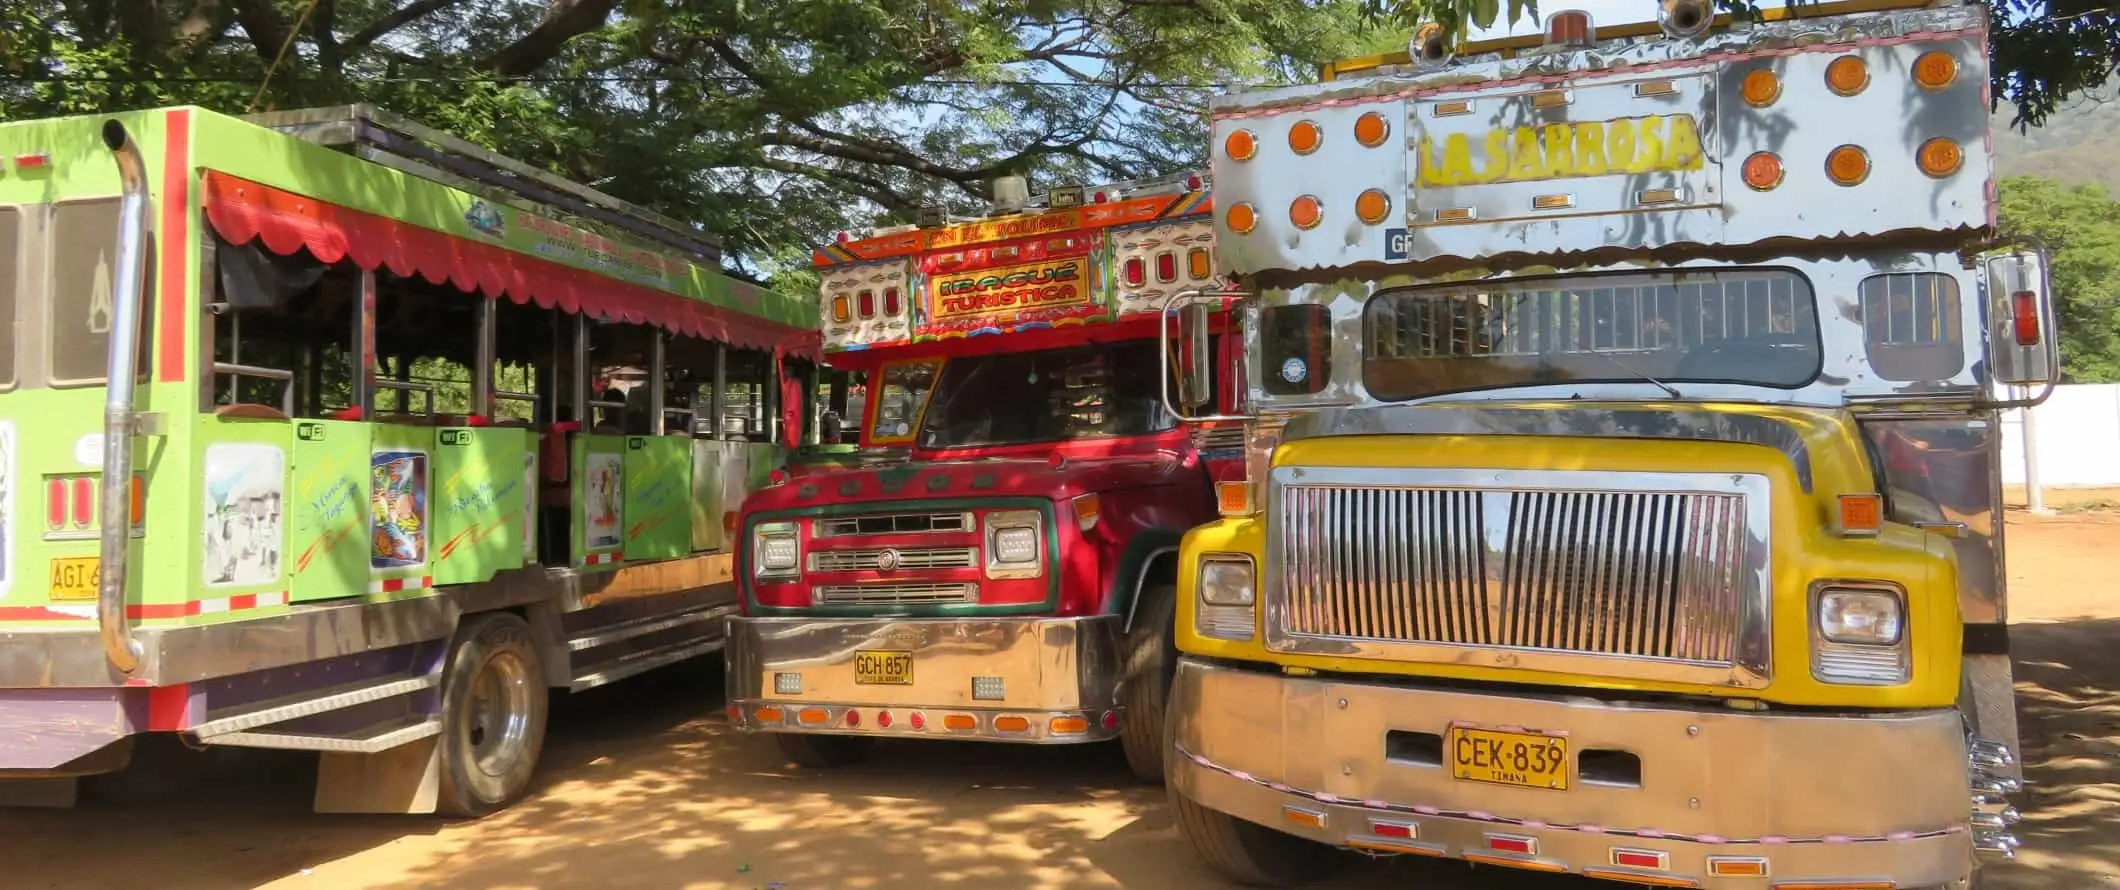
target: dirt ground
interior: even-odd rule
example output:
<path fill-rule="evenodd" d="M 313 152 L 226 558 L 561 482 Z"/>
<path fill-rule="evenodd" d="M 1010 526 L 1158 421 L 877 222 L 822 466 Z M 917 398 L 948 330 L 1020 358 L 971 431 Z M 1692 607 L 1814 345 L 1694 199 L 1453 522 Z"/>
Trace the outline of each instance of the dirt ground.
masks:
<path fill-rule="evenodd" d="M 1132 784 L 1116 751 L 938 743 L 884 747 L 868 765 L 827 774 L 785 767 L 769 742 L 732 733 L 719 712 L 720 676 L 714 667 L 681 667 L 558 702 L 537 791 L 516 808 L 475 824 L 402 817 L 325 817 L 307 813 L 311 757 L 244 752 L 215 766 L 247 781 L 216 782 L 156 805 L 86 805 L 73 811 L 0 811 L 0 887 L 189 890 L 414 890 L 422 887 L 491 890 L 809 890 L 813 888 L 1022 888 L 1026 890 L 1221 888 L 1187 851 L 1164 810 L 1161 791 Z M 2082 511 L 2045 519 L 2012 516 L 2010 567 L 2030 796 L 2020 861 L 1994 873 L 1996 890 L 2120 889 L 2120 580 L 2120 514 Z M 1596 890 L 1613 884 L 1399 860 L 1350 859 L 1342 871 L 1313 885 L 1319 890 L 1423 886 L 1495 890 Z"/>

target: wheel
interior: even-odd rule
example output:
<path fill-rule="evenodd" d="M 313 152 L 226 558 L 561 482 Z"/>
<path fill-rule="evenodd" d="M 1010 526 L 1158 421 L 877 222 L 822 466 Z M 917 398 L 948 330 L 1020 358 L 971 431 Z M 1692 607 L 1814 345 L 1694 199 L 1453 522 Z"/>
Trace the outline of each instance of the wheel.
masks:
<path fill-rule="evenodd" d="M 853 736 L 774 733 L 773 737 L 785 756 L 799 766 L 811 768 L 835 768 L 849 765 L 865 759 L 873 747 L 875 738 Z"/>
<path fill-rule="evenodd" d="M 459 628 L 451 647 L 443 681 L 439 811 L 448 816 L 480 817 L 509 805 L 526 792 L 541 752 L 547 722 L 548 696 L 538 652 L 528 624 L 510 613 L 489 613 L 474 617 Z"/>
<path fill-rule="evenodd" d="M 1175 585 L 1161 584 L 1141 589 L 1135 618 L 1125 640 L 1125 665 L 1117 691 L 1122 719 L 1119 738 L 1130 769 L 1141 782 L 1162 782 L 1165 748 L 1164 725 L 1168 692 L 1173 679 L 1177 657 L 1172 627 L 1175 611 Z"/>
<path fill-rule="evenodd" d="M 1336 869 L 1340 859 L 1335 848 L 1249 822 L 1199 805 L 1172 787 L 1167 794 L 1178 829 L 1196 853 L 1212 870 L 1232 881 L 1250 886 L 1291 887 Z"/>

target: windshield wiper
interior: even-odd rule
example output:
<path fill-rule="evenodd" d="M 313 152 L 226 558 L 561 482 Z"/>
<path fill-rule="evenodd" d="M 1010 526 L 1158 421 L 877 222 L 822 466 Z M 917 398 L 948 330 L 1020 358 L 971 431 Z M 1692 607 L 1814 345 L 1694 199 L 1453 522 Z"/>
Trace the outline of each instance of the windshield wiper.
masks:
<path fill-rule="evenodd" d="M 1652 384 L 1661 389 L 1674 399 L 1679 399 L 1683 398 L 1682 394 L 1674 387 L 1656 378 L 1636 370 L 1609 354 L 1593 350 L 1590 354 L 1598 356 L 1628 374 Z"/>

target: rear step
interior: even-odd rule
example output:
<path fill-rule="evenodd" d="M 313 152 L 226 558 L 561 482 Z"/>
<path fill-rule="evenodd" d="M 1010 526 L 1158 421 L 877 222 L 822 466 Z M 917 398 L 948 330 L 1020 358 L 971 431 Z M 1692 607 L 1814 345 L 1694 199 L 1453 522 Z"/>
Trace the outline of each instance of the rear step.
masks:
<path fill-rule="evenodd" d="M 237 713 L 213 717 L 188 731 L 201 744 L 222 746 L 363 753 L 378 752 L 437 734 L 440 728 L 439 716 L 398 713 L 356 729 L 323 733 L 252 731 L 270 726 L 432 690 L 440 683 L 439 673 L 418 676 L 394 675 L 322 688 L 249 705 Z"/>
<path fill-rule="evenodd" d="M 739 611 L 735 605 L 718 605 L 691 610 L 673 615 L 658 615 L 586 631 L 568 640 L 569 651 L 578 653 L 621 642 L 703 623 L 704 627 L 671 641 L 600 660 L 575 658 L 576 674 L 568 686 L 571 693 L 604 685 L 661 667 L 721 650 L 727 644 L 726 624 L 722 619 Z"/>

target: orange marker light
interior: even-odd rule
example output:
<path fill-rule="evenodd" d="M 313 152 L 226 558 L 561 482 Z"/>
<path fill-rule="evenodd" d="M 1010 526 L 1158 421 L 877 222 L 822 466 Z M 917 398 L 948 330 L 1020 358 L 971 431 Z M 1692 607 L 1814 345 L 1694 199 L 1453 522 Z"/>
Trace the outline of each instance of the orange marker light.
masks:
<path fill-rule="evenodd" d="M 1087 531 L 1096 525 L 1101 515 L 1101 497 L 1097 494 L 1091 493 L 1076 497 L 1073 501 L 1073 509 L 1079 530 Z"/>
<path fill-rule="evenodd" d="M 762 706 L 755 711 L 754 715 L 760 723 L 783 723 L 784 713 L 779 707 Z"/>
<path fill-rule="evenodd" d="M 138 527 L 144 523 L 145 513 L 145 495 L 144 480 L 139 474 L 132 477 L 130 488 L 130 522 L 133 527 Z"/>
<path fill-rule="evenodd" d="M 1230 133 L 1225 139 L 1224 148 L 1227 156 L 1238 162 L 1248 161 L 1256 155 L 1257 147 L 1256 136 L 1249 129 L 1239 129 Z"/>
<path fill-rule="evenodd" d="M 1292 201 L 1289 210 L 1290 221 L 1299 228 L 1307 230 L 1316 227 L 1322 220 L 1322 203 L 1314 196 L 1302 195 Z"/>
<path fill-rule="evenodd" d="M 1208 248 L 1193 248 L 1188 251 L 1187 260 L 1188 272 L 1191 278 L 1203 280 L 1209 278 L 1212 272 L 1211 257 Z"/>
<path fill-rule="evenodd" d="M 977 722 L 972 716 L 964 714 L 951 714 L 944 717 L 944 727 L 949 730 L 956 731 L 968 731 L 976 728 Z"/>
<path fill-rule="evenodd" d="M 806 725 L 819 725 L 829 722 L 829 712 L 821 708 L 805 708 L 798 713 L 797 718 L 800 723 Z"/>
<path fill-rule="evenodd" d="M 1924 141 L 1917 153 L 1917 164 L 1922 171 L 1933 178 L 1943 178 L 1956 173 L 1962 165 L 1964 157 L 1962 149 L 1952 140 L 1941 136 Z"/>
<path fill-rule="evenodd" d="M 1924 89 L 1933 91 L 1942 89 L 1950 85 L 1955 79 L 1958 67 L 1956 61 L 1949 53 L 1939 50 L 1931 50 L 1918 57 L 1914 66 L 1914 81 Z"/>
<path fill-rule="evenodd" d="M 1296 154 L 1305 155 L 1315 152 L 1322 145 L 1322 131 L 1313 121 L 1304 120 L 1292 125 L 1288 135 L 1288 144 Z"/>
<path fill-rule="evenodd" d="M 1358 197 L 1355 204 L 1356 215 L 1364 222 L 1373 225 L 1386 221 L 1391 209 L 1391 200 L 1381 189 L 1372 189 L 1362 192 Z"/>
<path fill-rule="evenodd" d="M 994 729 L 1003 732 L 1024 732 L 1030 728 L 1030 721 L 1025 717 L 1010 715 L 994 718 Z"/>
<path fill-rule="evenodd" d="M 1858 185 L 1865 181 L 1870 170 L 1870 162 L 1867 154 L 1862 148 L 1852 145 L 1844 145 L 1835 149 L 1827 156 L 1826 169 L 1828 176 L 1836 183 L 1843 186 L 1851 186 Z"/>
<path fill-rule="evenodd" d="M 1089 727 L 1089 721 L 1082 717 L 1055 717 L 1050 722 L 1050 730 L 1053 734 L 1060 735 L 1079 734 L 1086 733 Z"/>
<path fill-rule="evenodd" d="M 1358 143 L 1365 147 L 1378 147 L 1388 139 L 1390 130 L 1389 123 L 1380 113 L 1371 111 L 1361 115 L 1354 124 L 1354 135 Z"/>
<path fill-rule="evenodd" d="M 1235 516 L 1248 515 L 1252 512 L 1251 508 L 1250 489 L 1248 482 L 1216 482 L 1216 490 L 1219 513 L 1225 516 Z"/>
<path fill-rule="evenodd" d="M 1242 235 L 1251 233 L 1257 227 L 1257 218 L 1255 209 L 1248 203 L 1235 203 L 1229 207 L 1225 215 L 1225 223 L 1232 232 Z"/>
<path fill-rule="evenodd" d="M 1748 73 L 1743 79 L 1741 85 L 1741 94 L 1746 102 L 1755 107 L 1767 107 L 1777 101 L 1782 92 L 1781 81 L 1772 71 L 1760 69 Z"/>
<path fill-rule="evenodd" d="M 1875 535 L 1882 526 L 1882 497 L 1874 493 L 1859 494 L 1845 494 L 1838 496 L 1840 533 L 1850 535 Z"/>
<path fill-rule="evenodd" d="M 1768 191 L 1778 186 L 1784 178 L 1784 171 L 1780 159 L 1774 153 L 1761 151 L 1750 155 L 1743 163 L 1742 173 L 1745 183 L 1751 188 L 1757 191 Z"/>
<path fill-rule="evenodd" d="M 1829 64 L 1826 73 L 1826 83 L 1829 89 L 1840 96 L 1853 96 L 1863 91 L 1869 83 L 1870 77 L 1866 64 L 1859 57 L 1852 55 L 1843 55 Z"/>
<path fill-rule="evenodd" d="M 832 305 L 832 314 L 835 322 L 844 323 L 850 320 L 851 316 L 850 304 L 847 297 L 843 296 L 834 297 Z"/>
<path fill-rule="evenodd" d="M 1710 857 L 1707 862 L 1710 875 L 1717 877 L 1765 877 L 1769 874 L 1766 859 L 1755 857 Z"/>

